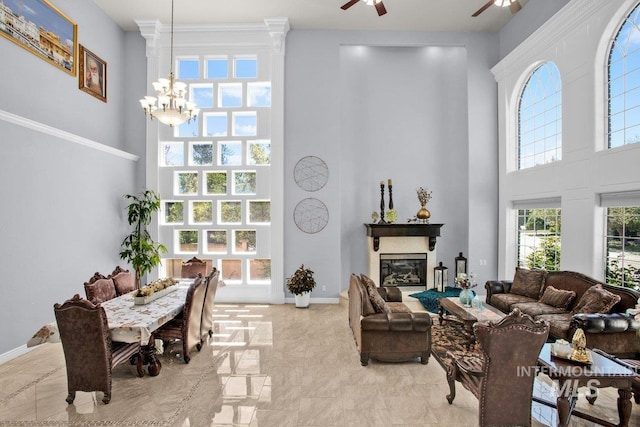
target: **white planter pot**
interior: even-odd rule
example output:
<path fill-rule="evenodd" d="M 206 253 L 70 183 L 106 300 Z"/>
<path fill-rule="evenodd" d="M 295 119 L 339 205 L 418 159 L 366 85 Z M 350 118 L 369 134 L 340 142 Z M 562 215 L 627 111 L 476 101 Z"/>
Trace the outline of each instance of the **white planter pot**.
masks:
<path fill-rule="evenodd" d="M 305 292 L 305 293 L 297 295 L 298 294 L 294 295 L 295 299 L 295 306 L 298 308 L 306 308 L 309 306 L 310 300 L 310 296 L 311 292 Z"/>

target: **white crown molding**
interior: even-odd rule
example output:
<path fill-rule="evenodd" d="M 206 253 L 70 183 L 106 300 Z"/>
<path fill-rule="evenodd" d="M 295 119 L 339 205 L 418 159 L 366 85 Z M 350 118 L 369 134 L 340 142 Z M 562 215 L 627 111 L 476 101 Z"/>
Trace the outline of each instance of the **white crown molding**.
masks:
<path fill-rule="evenodd" d="M 59 129 L 6 111 L 0 109 L 0 120 L 15 124 L 22 127 L 46 134 L 74 143 L 132 161 L 138 161 L 139 157 L 135 155 L 100 143 Z"/>
<path fill-rule="evenodd" d="M 597 14 L 599 10 L 610 8 L 609 4 L 600 0 L 573 0 L 565 6 L 542 25 L 532 34 L 514 49 L 490 70 L 498 82 L 502 81 L 506 75 L 510 74 L 507 70 L 514 68 L 523 69 L 536 60 L 548 59 L 546 54 L 550 46 L 556 45 L 558 40 L 562 40 L 574 32 L 576 28 L 584 26 L 589 17 Z"/>

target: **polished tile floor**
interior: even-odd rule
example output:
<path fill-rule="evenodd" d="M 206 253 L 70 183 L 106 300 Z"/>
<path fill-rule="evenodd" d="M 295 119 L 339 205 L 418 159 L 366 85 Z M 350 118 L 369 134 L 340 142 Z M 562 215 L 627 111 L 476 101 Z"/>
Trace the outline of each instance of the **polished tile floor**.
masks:
<path fill-rule="evenodd" d="M 114 372 L 112 399 L 108 406 L 101 403 L 102 393 L 78 393 L 73 405 L 66 405 L 66 376 L 61 344 L 42 344 L 30 352 L 0 366 L 0 426 L 252 426 L 477 426 L 478 400 L 460 386 L 452 406 L 445 399 L 448 389 L 444 371 L 432 357 L 426 367 L 418 362 L 387 364 L 373 361 L 366 367 L 361 367 L 347 319 L 347 308 L 342 305 L 312 304 L 309 309 L 298 309 L 290 305 L 217 305 L 215 335 L 200 352 L 194 350 L 190 364 L 184 364 L 179 357 L 180 345 L 170 345 L 161 357 L 163 365 L 160 376 L 137 378 L 131 366 L 120 366 Z M 603 388 L 595 405 L 590 408 L 583 397 L 577 405 L 617 423 L 616 391 Z M 544 406 L 533 405 L 534 426 L 556 425 L 555 412 Z M 536 386 L 537 392 L 553 394 L 553 387 L 542 378 Z M 634 403 L 631 424 L 640 427 L 640 406 Z M 572 426 L 587 426 L 595 424 L 573 419 Z"/>

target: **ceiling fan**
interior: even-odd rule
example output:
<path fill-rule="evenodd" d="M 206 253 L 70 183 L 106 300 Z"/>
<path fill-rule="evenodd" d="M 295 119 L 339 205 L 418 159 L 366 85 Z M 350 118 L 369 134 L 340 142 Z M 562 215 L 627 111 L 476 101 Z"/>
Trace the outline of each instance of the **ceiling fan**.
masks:
<path fill-rule="evenodd" d="M 381 16 L 387 13 L 386 9 L 382 1 L 383 0 L 350 0 L 350 1 L 346 3 L 342 6 L 341 7 L 342 10 L 346 10 L 360 1 L 364 2 L 368 5 L 374 5 L 379 16 Z"/>
<path fill-rule="evenodd" d="M 471 16 L 476 17 L 487 9 L 494 4 L 500 7 L 504 7 L 508 6 L 512 14 L 516 13 L 522 8 L 518 0 L 490 0 Z"/>

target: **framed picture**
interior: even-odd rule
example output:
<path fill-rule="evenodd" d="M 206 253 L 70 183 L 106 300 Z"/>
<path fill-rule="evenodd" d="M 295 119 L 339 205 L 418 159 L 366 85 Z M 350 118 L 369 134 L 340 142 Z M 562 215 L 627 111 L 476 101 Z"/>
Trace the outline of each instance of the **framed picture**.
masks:
<path fill-rule="evenodd" d="M 107 63 L 83 46 L 79 44 L 79 88 L 104 102 L 107 102 Z"/>
<path fill-rule="evenodd" d="M 0 35 L 22 47 L 61 69 L 71 75 L 76 76 L 77 27 L 75 23 L 47 0 L 3 0 L 0 12 Z"/>

